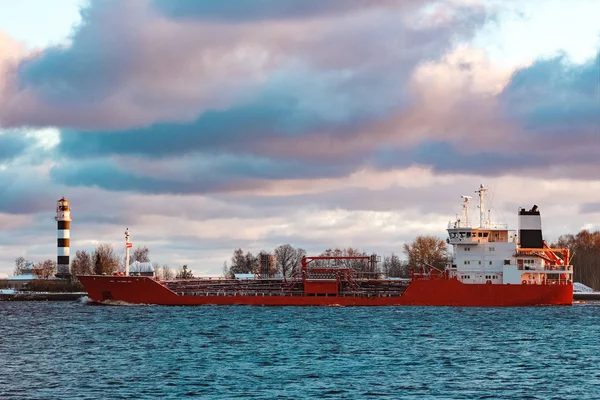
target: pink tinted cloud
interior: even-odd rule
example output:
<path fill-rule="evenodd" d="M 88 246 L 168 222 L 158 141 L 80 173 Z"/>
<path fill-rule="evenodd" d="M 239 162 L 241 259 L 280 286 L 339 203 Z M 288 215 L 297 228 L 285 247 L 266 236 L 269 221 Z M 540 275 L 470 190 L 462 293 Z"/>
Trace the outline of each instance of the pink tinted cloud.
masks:
<path fill-rule="evenodd" d="M 439 57 L 447 48 L 453 34 L 471 34 L 474 29 L 466 24 L 449 24 L 411 30 L 404 26 L 408 15 L 424 2 L 389 2 L 385 4 L 361 3 L 360 12 L 324 15 L 320 18 L 239 23 L 170 19 L 161 14 L 145 0 L 93 2 L 83 13 L 83 23 L 74 31 L 71 46 L 50 48 L 34 56 L 24 57 L 17 69 L 10 72 L 11 82 L 1 99 L 0 116 L 3 126 L 51 126 L 90 129 L 120 129 L 167 121 L 190 121 L 208 109 L 224 109 L 250 98 L 274 72 L 295 65 L 305 65 L 316 70 L 349 71 L 357 75 L 357 83 L 365 86 L 364 93 L 378 80 L 387 75 L 399 92 L 414 65 L 421 60 Z M 393 71 L 398 75 L 395 79 L 389 74 Z"/>

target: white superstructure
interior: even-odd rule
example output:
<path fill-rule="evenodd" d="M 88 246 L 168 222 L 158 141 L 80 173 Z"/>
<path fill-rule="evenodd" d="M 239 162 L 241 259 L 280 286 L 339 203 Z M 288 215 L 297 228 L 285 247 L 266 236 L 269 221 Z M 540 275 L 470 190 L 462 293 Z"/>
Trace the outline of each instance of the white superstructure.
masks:
<path fill-rule="evenodd" d="M 489 189 L 482 184 L 478 190 L 480 214 L 479 227 L 473 228 L 469 222 L 468 208 L 470 196 L 463 196 L 463 216 L 449 223 L 447 243 L 453 247 L 452 261 L 447 268 L 449 275 L 466 284 L 547 284 L 572 282 L 572 266 L 568 265 L 569 254 L 567 249 L 549 249 L 541 237 L 541 217 L 536 205 L 531 210 L 519 209 L 519 234 L 514 230 L 509 230 L 506 224 L 492 224 L 489 209 L 486 217 L 485 202 L 485 193 Z"/>

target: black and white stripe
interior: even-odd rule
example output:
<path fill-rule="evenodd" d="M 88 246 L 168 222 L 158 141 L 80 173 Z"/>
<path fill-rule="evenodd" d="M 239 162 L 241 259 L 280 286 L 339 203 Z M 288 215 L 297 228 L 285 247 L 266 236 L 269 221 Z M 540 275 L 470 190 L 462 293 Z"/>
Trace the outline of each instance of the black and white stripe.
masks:
<path fill-rule="evenodd" d="M 58 201 L 57 214 L 55 218 L 57 222 L 57 272 L 56 277 L 67 278 L 70 274 L 70 223 L 71 219 L 70 212 L 70 207 L 68 201 L 63 197 Z"/>
<path fill-rule="evenodd" d="M 537 206 L 535 204 L 531 210 L 519 209 L 519 244 L 521 248 L 534 248 L 536 249 L 543 248 L 543 241 L 541 225 L 541 216 Z"/>

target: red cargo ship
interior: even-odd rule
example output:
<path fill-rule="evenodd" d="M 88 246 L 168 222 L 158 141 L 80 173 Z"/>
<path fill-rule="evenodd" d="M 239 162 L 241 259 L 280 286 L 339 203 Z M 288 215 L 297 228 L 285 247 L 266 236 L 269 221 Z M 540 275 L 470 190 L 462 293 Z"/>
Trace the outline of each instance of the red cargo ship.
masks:
<path fill-rule="evenodd" d="M 484 198 L 487 188 L 481 185 L 479 191 L 480 222 L 478 227 L 470 226 L 468 210 L 471 196 L 463 196 L 463 215 L 449 224 L 447 243 L 453 247 L 453 258 L 443 271 L 428 265 L 411 271 L 411 277 L 407 279 L 384 278 L 377 271 L 378 256 L 340 257 L 303 257 L 301 269 L 295 278 L 272 277 L 274 256 L 265 256 L 252 279 L 235 279 L 203 278 L 167 281 L 161 281 L 153 277 L 120 275 L 108 276 L 78 276 L 92 301 L 105 304 L 206 305 L 320 306 L 508 306 L 571 305 L 573 297 L 572 268 L 569 264 L 569 251 L 565 249 L 550 249 L 542 239 L 540 212 L 536 206 L 529 210 L 519 209 L 519 234 L 503 225 L 492 224 L 484 209 Z M 364 262 L 361 272 L 351 268 L 337 266 L 347 261 Z"/>

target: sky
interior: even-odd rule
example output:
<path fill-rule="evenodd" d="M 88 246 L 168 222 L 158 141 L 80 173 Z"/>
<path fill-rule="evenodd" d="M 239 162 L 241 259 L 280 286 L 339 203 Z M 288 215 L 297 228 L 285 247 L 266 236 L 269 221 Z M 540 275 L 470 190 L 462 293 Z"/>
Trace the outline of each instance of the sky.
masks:
<path fill-rule="evenodd" d="M 352 247 L 382 255 L 402 252 L 402 245 L 420 235 L 445 236 L 448 222 L 461 212 L 461 195 L 473 195 L 480 184 L 488 184 L 493 218 L 516 229 L 517 209 L 537 204 L 542 212 L 544 236 L 550 242 L 562 234 L 600 229 L 600 24 L 600 2 L 593 0 L 374 0 L 274 0 L 217 2 L 206 0 L 56 0 L 0 0 L 0 276 L 11 274 L 18 256 L 34 262 L 56 258 L 55 202 L 64 195 L 72 204 L 71 254 L 107 243 L 124 253 L 124 230 L 129 228 L 134 246 L 148 246 L 152 261 L 178 268 L 186 264 L 198 275 L 218 275 L 237 247 L 255 253 L 288 243 L 316 255 L 329 248 Z M 470 219 L 477 221 L 478 210 L 473 206 Z"/>

